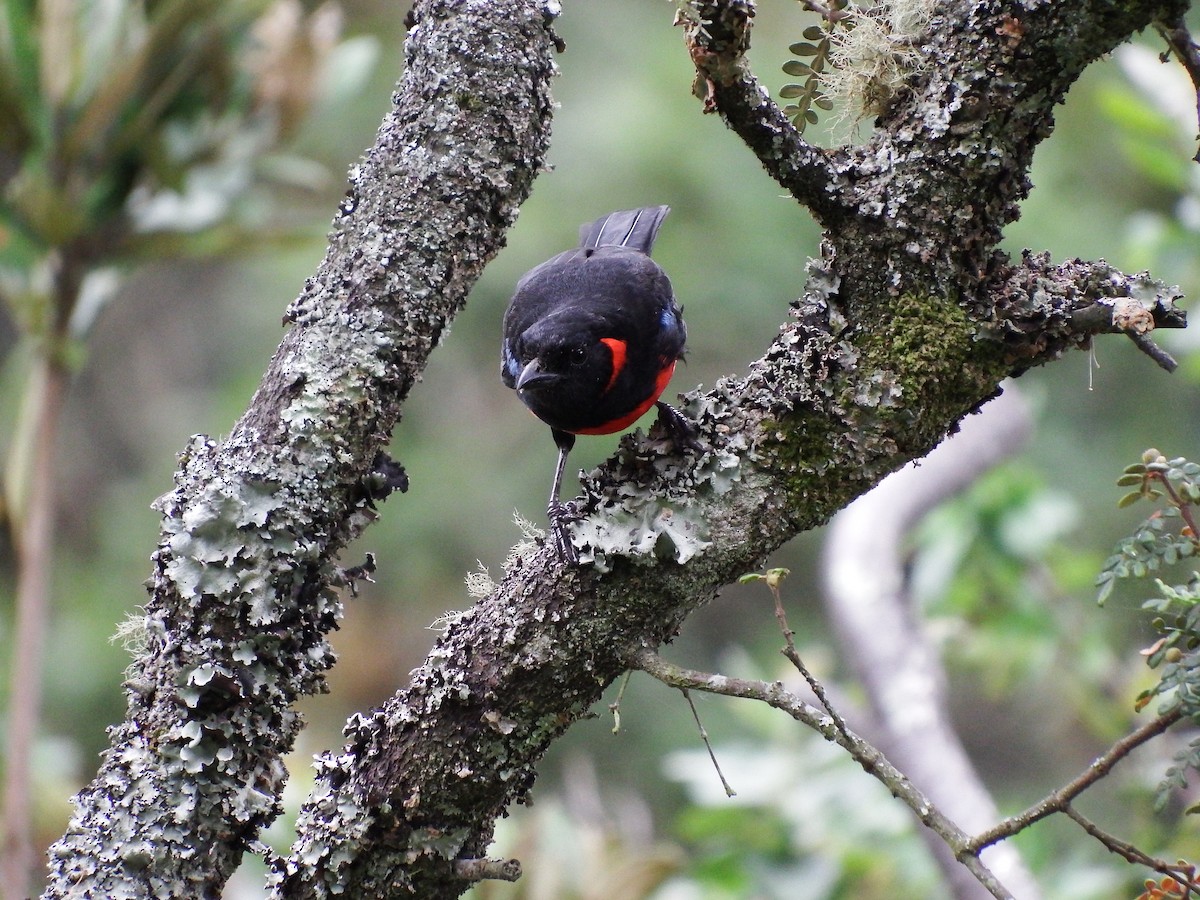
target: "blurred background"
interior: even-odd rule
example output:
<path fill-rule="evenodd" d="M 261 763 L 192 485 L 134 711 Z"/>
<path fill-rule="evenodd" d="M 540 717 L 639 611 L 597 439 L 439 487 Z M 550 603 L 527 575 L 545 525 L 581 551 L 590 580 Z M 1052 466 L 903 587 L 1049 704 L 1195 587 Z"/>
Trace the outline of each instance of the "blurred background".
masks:
<path fill-rule="evenodd" d="M 482 566 L 498 578 L 508 549 L 521 538 L 513 512 L 540 523 L 555 453 L 549 434 L 498 381 L 499 322 L 515 281 L 527 268 L 574 244 L 578 225 L 614 208 L 664 203 L 673 207 L 654 250 L 686 308 L 690 351 L 667 395 L 742 373 L 774 336 L 817 248 L 819 231 L 715 116 L 702 116 L 672 2 L 607 0 L 565 4 L 551 170 L 540 177 L 503 251 L 486 272 L 411 397 L 390 449 L 411 476 L 411 490 L 382 504 L 380 521 L 343 557 L 348 565 L 377 553 L 376 581 L 347 602 L 328 694 L 302 704 L 308 725 L 290 762 L 289 813 L 267 837 L 286 848 L 295 809 L 311 782 L 311 754 L 338 745 L 345 717 L 389 698 L 434 643 L 438 617 L 471 605 L 463 579 Z M 58 530 L 43 721 L 35 752 L 34 792 L 41 845 L 62 833 L 72 794 L 93 775 L 107 726 L 123 717 L 124 648 L 109 638 L 141 604 L 159 521 L 149 504 L 170 489 L 176 455 L 195 432 L 221 437 L 242 412 L 282 334 L 281 313 L 319 262 L 347 169 L 371 142 L 401 68 L 403 4 L 346 0 L 342 51 L 306 119 L 261 181 L 238 197 L 240 221 L 275 236 L 247 249 L 158 258 L 138 265 L 95 320 L 65 413 L 56 472 Z M 1135 586 L 1097 609 L 1092 581 L 1114 544 L 1145 512 L 1116 509 L 1115 478 L 1151 444 L 1169 455 L 1200 456 L 1200 358 L 1194 333 L 1161 336 L 1182 367 L 1168 376 L 1121 337 L 1022 376 L 1017 385 L 1034 407 L 1037 428 L 1025 452 L 932 516 L 911 536 L 923 612 L 945 653 L 958 727 L 1004 810 L 1015 813 L 1076 773 L 1131 725 L 1133 698 L 1153 680 L 1137 650 L 1155 639 Z M 741 701 L 694 697 L 736 799 L 725 799 L 680 695 L 637 675 L 623 694 L 619 734 L 602 704 L 547 754 L 532 805 L 500 823 L 497 854 L 520 856 L 528 874 L 522 884 L 477 887 L 476 898 L 927 898 L 945 896 L 908 815 L 842 755 L 772 712 Z M 1154 37 L 1090 68 L 1070 94 L 1032 169 L 1033 192 L 1007 236 L 1007 249 L 1049 250 L 1055 258 L 1102 258 L 1200 294 L 1200 170 L 1195 163 L 1195 96 L 1178 65 L 1160 65 Z M 774 679 L 784 672 L 770 593 L 754 584 L 732 587 L 690 619 L 667 657 L 695 668 Z M 1142 753 L 1084 806 L 1123 837 L 1167 857 L 1200 857 L 1200 830 L 1179 805 L 1155 815 L 1151 791 L 1171 755 L 1168 745 Z M 1144 876 L 1070 828 L 1050 821 L 1017 841 L 1051 898 L 1133 897 Z M 801 536 L 771 561 L 792 570 L 782 592 L 803 658 L 844 697 L 850 725 L 862 700 L 829 633 L 819 597 L 820 532 Z M 777 95 L 789 46 L 814 19 L 793 2 L 762 0 L 751 56 L 759 76 Z M 8 443 L 29 358 L 12 319 L 0 311 L 0 449 Z M 8 672 L 12 647 L 13 558 L 0 548 L 0 671 Z M 570 467 L 589 469 L 615 449 L 616 437 L 580 440 Z M 260 875 L 251 861 L 227 892 L 231 898 L 261 895 Z M 823 122 L 809 134 L 828 142 Z"/>

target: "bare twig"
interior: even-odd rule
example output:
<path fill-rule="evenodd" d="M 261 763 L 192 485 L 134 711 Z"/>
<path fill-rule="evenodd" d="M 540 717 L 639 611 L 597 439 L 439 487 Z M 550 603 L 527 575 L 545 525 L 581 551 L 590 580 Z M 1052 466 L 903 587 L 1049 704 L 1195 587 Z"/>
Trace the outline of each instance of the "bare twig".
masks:
<path fill-rule="evenodd" d="M 713 749 L 706 731 L 702 723 L 695 705 L 687 688 L 681 686 L 679 689 L 690 707 L 693 717 L 714 768 L 721 782 L 727 797 L 732 797 L 737 795 L 724 776 Z"/>
<path fill-rule="evenodd" d="M 823 685 L 806 667 L 800 657 L 794 641 L 795 632 L 789 627 L 782 601 L 779 585 L 789 572 L 786 568 L 776 568 L 768 571 L 763 578 L 772 594 L 774 600 L 775 614 L 785 640 L 785 646 L 781 652 L 793 665 L 802 676 L 824 709 L 832 719 L 836 727 L 844 733 L 848 730 L 845 722 L 830 702 Z"/>
<path fill-rule="evenodd" d="M 1171 354 L 1159 347 L 1148 335 L 1131 332 L 1125 332 L 1137 348 L 1151 358 L 1155 363 L 1168 372 L 1174 372 L 1178 367 L 1178 363 Z"/>
<path fill-rule="evenodd" d="M 1007 818 L 992 828 L 976 836 L 969 841 L 965 849 L 971 852 L 976 852 L 1000 840 L 1010 837 L 1037 821 L 1056 812 L 1066 812 L 1071 802 L 1085 790 L 1107 775 L 1116 764 L 1136 748 L 1152 738 L 1164 732 L 1183 717 L 1183 711 L 1178 708 L 1149 722 L 1118 741 L 1075 778 L 1020 814 Z"/>
<path fill-rule="evenodd" d="M 620 686 L 615 700 L 609 705 L 609 709 L 613 716 L 612 734 L 617 734 L 620 730 L 620 707 L 624 693 L 628 685 L 632 671 L 625 673 Z"/>
<path fill-rule="evenodd" d="M 1163 38 L 1189 75 L 1197 92 L 1197 119 L 1200 124 L 1200 48 L 1193 39 L 1186 25 L 1184 17 L 1181 15 L 1167 23 L 1158 23 L 1156 27 Z M 1200 150 L 1193 158 L 1200 163 Z"/>
<path fill-rule="evenodd" d="M 1171 864 L 1164 860 L 1152 857 L 1130 844 L 1117 838 L 1101 829 L 1081 814 L 1068 803 L 1062 811 L 1082 828 L 1110 851 L 1120 856 L 1129 862 L 1146 867 L 1175 879 L 1190 892 L 1194 890 L 1200 890 L 1200 883 L 1195 882 L 1195 867 L 1185 863 Z"/>
<path fill-rule="evenodd" d="M 459 859 L 454 862 L 454 873 L 463 880 L 475 882 L 485 880 L 497 880 L 515 882 L 521 877 L 522 871 L 521 863 L 516 859 L 503 860 L 485 858 Z"/>
<path fill-rule="evenodd" d="M 701 672 L 670 664 L 651 649 L 643 648 L 631 654 L 628 660 L 630 666 L 641 670 L 670 686 L 758 700 L 785 712 L 797 721 L 818 732 L 826 739 L 843 747 L 864 770 L 885 785 L 894 796 L 910 808 L 922 823 L 936 833 L 954 849 L 958 859 L 995 898 L 1009 898 L 1013 896 L 978 857 L 977 851 L 968 851 L 969 837 L 948 818 L 902 773 L 893 766 L 876 747 L 847 729 L 839 728 L 828 713 L 819 710 L 785 689 L 781 682 L 770 683 Z"/>

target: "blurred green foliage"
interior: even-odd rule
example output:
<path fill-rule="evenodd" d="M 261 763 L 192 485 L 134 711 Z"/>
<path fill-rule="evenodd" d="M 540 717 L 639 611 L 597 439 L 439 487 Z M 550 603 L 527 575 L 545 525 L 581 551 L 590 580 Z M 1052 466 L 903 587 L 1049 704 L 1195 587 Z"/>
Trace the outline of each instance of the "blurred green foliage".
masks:
<path fill-rule="evenodd" d="M 309 725 L 291 762 L 290 810 L 310 783 L 309 754 L 338 744 L 345 716 L 386 699 L 431 647 L 437 616 L 470 603 L 463 579 L 480 561 L 495 573 L 519 534 L 511 513 L 539 514 L 554 446 L 498 381 L 499 318 L 520 273 L 574 242 L 578 224 L 611 209 L 660 202 L 673 206 L 655 250 L 686 307 L 691 353 L 674 380 L 678 391 L 744 371 L 774 335 L 817 247 L 819 230 L 689 91 L 693 73 L 667 2 L 596 0 L 566 4 L 557 28 L 565 39 L 550 160 L 503 251 L 486 272 L 413 394 L 390 450 L 412 477 L 410 493 L 391 499 L 348 561 L 376 551 L 380 572 L 348 606 L 329 694 L 304 703 Z M 158 207 L 168 225 L 189 222 L 191 190 L 226 198 L 237 212 L 221 240 L 145 242 L 108 303 L 96 307 L 67 416 L 60 460 L 59 565 L 38 787 L 44 840 L 62 831 L 68 794 L 92 775 L 107 725 L 123 716 L 124 651 L 106 639 L 139 603 L 158 524 L 148 504 L 170 487 L 175 455 L 194 431 L 221 436 L 242 411 L 281 335 L 280 315 L 323 255 L 325 233 L 344 189 L 340 175 L 370 143 L 401 66 L 402 8 L 376 0 L 347 3 L 348 49 L 327 74 L 331 84 L 366 69 L 375 40 L 381 57 L 358 92 L 321 91 L 287 135 L 287 151 L 270 157 L 220 148 L 222 115 L 246 115 L 246 85 L 226 67 L 180 90 L 181 134 L 144 142 L 132 118 L 93 148 L 108 155 L 136 150 L 144 173 L 177 203 Z M 1169 377 L 1118 337 L 1098 342 L 1099 369 L 1082 353 L 1019 380 L 1042 412 L 1029 451 L 942 512 L 912 537 L 931 625 L 946 651 L 958 724 L 1004 808 L 1015 811 L 1076 772 L 1131 722 L 1134 698 L 1154 680 L 1137 651 L 1155 639 L 1138 597 L 1119 587 L 1102 613 L 1091 604 L 1090 579 L 1130 521 L 1113 509 L 1109 476 L 1148 445 L 1194 448 L 1200 419 L 1200 354 L 1190 332 L 1162 337 L 1183 366 Z M 534 870 L 559 856 L 559 894 L 497 885 L 476 889 L 477 897 L 938 897 L 930 865 L 912 829 L 865 775 L 769 712 L 727 699 L 697 698 L 708 731 L 741 799 L 710 796 L 717 780 L 696 740 L 690 714 L 674 692 L 637 677 L 622 701 L 622 733 L 612 736 L 607 718 L 582 722 L 547 756 L 533 807 L 500 824 L 502 843 Z M 1140 47 L 1094 66 L 1071 92 L 1033 166 L 1034 190 L 1007 236 L 1009 249 L 1048 249 L 1057 257 L 1101 257 L 1200 293 L 1200 168 L 1193 164 L 1195 124 L 1162 103 L 1183 77 L 1147 35 Z M 775 672 L 780 638 L 766 591 L 737 584 L 688 622 L 670 656 L 691 666 L 751 676 Z M 1049 822 L 1019 844 L 1053 898 L 1134 896 L 1143 877 L 1071 830 Z M 1197 858 L 1197 838 L 1176 807 L 1152 811 L 1153 777 L 1120 772 L 1092 803 L 1149 850 Z M 816 535 L 806 535 L 771 560 L 793 571 L 785 599 L 805 660 L 852 697 L 816 599 Z M 792 2 L 762 0 L 751 60 L 768 83 L 813 19 Z M 17 343 L 17 314 L 0 318 L 0 424 L 15 421 L 17 379 L 30 349 Z M 51 235 L 33 214 L 8 213 L 0 254 L 29 255 Z M 0 154 L 45 138 L 45 121 L 4 111 Z M 630 876 L 601 896 L 568 879 L 583 858 Z M 131 214 L 104 191 L 58 198 L 80 215 Z M 12 559 L 0 556 L 0 665 L 7 667 Z M 580 813 L 578 759 L 594 768 L 600 823 Z M 616 437 L 580 440 L 571 460 L 588 468 L 612 451 Z M 199 186 L 180 174 L 181 160 L 217 166 Z M 289 823 L 282 821 L 268 837 L 286 847 Z M 35 103 L 21 88 L 0 103 Z M 32 44 L 20 50 L 30 68 L 41 51 Z"/>

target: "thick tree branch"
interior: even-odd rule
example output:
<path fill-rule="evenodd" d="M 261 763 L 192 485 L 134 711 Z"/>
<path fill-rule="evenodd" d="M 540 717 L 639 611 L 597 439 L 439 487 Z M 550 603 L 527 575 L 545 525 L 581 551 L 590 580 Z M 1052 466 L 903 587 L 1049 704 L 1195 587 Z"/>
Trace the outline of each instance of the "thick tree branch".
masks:
<path fill-rule="evenodd" d="M 928 65 L 855 161 L 831 205 L 829 158 L 787 138 L 774 167 L 796 170 L 797 191 L 831 227 L 791 318 L 747 375 L 684 398 L 705 450 L 680 454 L 664 434 L 627 436 L 615 458 L 587 478 L 574 538 L 585 565 L 567 568 L 546 548 L 521 551 L 494 594 L 455 620 L 404 690 L 378 710 L 349 721 L 343 750 L 322 756 L 292 854 L 272 868 L 274 897 L 379 896 L 458 897 L 466 888 L 459 861 L 484 859 L 496 817 L 528 795 L 541 754 L 627 666 L 630 652 L 666 642 L 691 612 L 798 532 L 815 526 L 905 462 L 925 454 L 1032 356 L 985 332 L 996 317 L 986 283 L 1002 228 L 1015 214 L 1033 148 L 1048 132 L 1054 105 L 1087 61 L 1178 3 L 1037 4 L 1016 47 L 996 5 L 959 2 L 930 28 Z M 544 157 L 550 114 L 551 0 L 425 0 L 417 5 L 404 80 L 374 149 L 357 169 L 325 262 L 288 313 L 293 324 L 247 414 L 221 446 L 197 439 L 184 457 L 175 492 L 162 501 L 165 523 L 147 617 L 149 649 L 130 681 L 130 714 L 55 855 L 55 897 L 83 884 L 101 896 L 130 889 L 197 897 L 214 893 L 260 827 L 275 815 L 283 773 L 279 757 L 295 735 L 294 699 L 319 688 L 331 659 L 324 638 L 341 611 L 330 591 L 333 555 L 371 518 L 363 479 L 428 353 L 513 217 Z"/>
<path fill-rule="evenodd" d="M 292 706 L 300 696 L 324 689 L 323 673 L 334 661 L 325 637 L 342 612 L 329 582 L 340 580 L 335 555 L 373 519 L 369 500 L 380 481 L 393 483 L 394 469 L 373 476 L 370 470 L 433 346 L 486 262 L 495 254 L 542 164 L 548 143 L 553 43 L 548 5 L 531 0 L 423 0 L 406 47 L 406 71 L 373 148 L 353 171 L 324 262 L 287 313 L 291 326 L 245 415 L 223 443 L 196 437 L 182 457 L 175 490 L 158 502 L 165 519 L 145 621 L 145 649 L 127 682 L 129 707 L 95 780 L 79 794 L 69 830 L 51 850 L 51 880 L 45 897 L 216 897 L 250 841 L 276 816 L 285 775 L 281 755 L 291 747 L 300 722 Z"/>

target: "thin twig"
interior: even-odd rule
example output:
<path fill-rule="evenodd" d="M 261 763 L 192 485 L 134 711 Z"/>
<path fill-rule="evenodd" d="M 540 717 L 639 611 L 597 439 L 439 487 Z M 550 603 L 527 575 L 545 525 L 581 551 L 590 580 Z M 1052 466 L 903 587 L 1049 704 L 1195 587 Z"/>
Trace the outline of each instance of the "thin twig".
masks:
<path fill-rule="evenodd" d="M 1174 372 L 1178 367 L 1178 363 L 1172 355 L 1160 347 L 1147 334 L 1141 334 L 1130 331 L 1124 332 L 1139 350 L 1148 356 L 1158 365 L 1167 372 Z"/>
<path fill-rule="evenodd" d="M 16 479 L 23 479 L 24 500 L 13 523 L 17 566 L 15 634 L 10 683 L 10 705 L 6 743 L 7 762 L 4 782 L 3 815 L 6 833 L 0 853 L 0 897 L 25 898 L 36 858 L 32 842 L 33 820 L 30 790 L 32 748 L 39 730 L 45 639 L 49 615 L 54 525 L 55 450 L 58 431 L 71 377 L 65 365 L 48 353 L 32 376 L 26 411 L 32 423 L 24 467 L 17 465 Z"/>
<path fill-rule="evenodd" d="M 629 666 L 643 671 L 667 685 L 761 701 L 788 714 L 797 721 L 818 732 L 826 739 L 843 747 L 864 770 L 885 785 L 893 795 L 911 809 L 921 822 L 941 837 L 954 851 L 959 860 L 993 896 L 1001 900 L 1011 900 L 1012 895 L 979 859 L 977 850 L 970 850 L 968 836 L 936 807 L 905 775 L 891 765 L 880 750 L 851 731 L 839 728 L 828 713 L 818 709 L 784 688 L 780 681 L 770 683 L 701 672 L 669 663 L 648 647 L 632 652 L 627 661 Z"/>
<path fill-rule="evenodd" d="M 1156 27 L 1190 77 L 1197 92 L 1197 119 L 1200 124 L 1200 48 L 1192 38 L 1182 15 L 1167 23 L 1158 23 Z M 1200 150 L 1193 159 L 1200 163 Z"/>
<path fill-rule="evenodd" d="M 622 680 L 615 700 L 609 705 L 609 709 L 613 716 L 613 722 L 612 733 L 617 734 L 620 730 L 620 706 L 626 689 L 632 674 L 632 670 L 626 672 Z"/>
<path fill-rule="evenodd" d="M 774 598 L 775 614 L 785 639 L 785 647 L 781 652 L 802 675 L 824 709 L 832 719 L 836 727 L 845 734 L 847 730 L 846 723 L 832 705 L 822 684 L 807 668 L 802 661 L 794 642 L 794 631 L 790 629 L 783 606 L 779 586 L 782 580 L 788 573 L 787 569 L 776 568 L 768 571 L 764 579 Z"/>
<path fill-rule="evenodd" d="M 1133 864 L 1140 865 L 1176 879 L 1189 891 L 1200 890 L 1200 883 L 1195 881 L 1195 867 L 1184 863 L 1174 865 L 1162 860 L 1148 855 L 1133 845 L 1119 839 L 1101 829 L 1081 814 L 1072 805 L 1067 804 L 1062 811 L 1086 832 L 1100 842 L 1107 849 Z"/>
<path fill-rule="evenodd" d="M 706 731 L 703 726 L 697 710 L 688 690 L 686 687 L 679 687 L 690 708 L 699 731 L 701 737 L 720 780 L 727 797 L 735 797 L 736 793 L 726 779 L 720 767 Z"/>
<path fill-rule="evenodd" d="M 1170 499 L 1173 505 L 1179 512 L 1181 518 L 1192 534 L 1190 536 L 1194 546 L 1200 539 L 1200 532 L 1193 514 L 1191 501 L 1182 498 L 1165 472 L 1156 471 L 1147 473 L 1148 478 L 1153 478 L 1159 482 Z"/>
<path fill-rule="evenodd" d="M 838 9 L 828 4 L 820 2 L 817 0 L 799 0 L 801 6 L 810 11 L 819 15 L 831 24 L 850 18 L 854 14 L 844 9 Z"/>
<path fill-rule="evenodd" d="M 1183 717 L 1183 711 L 1178 708 L 1147 723 L 1118 741 L 1078 776 L 1023 812 L 1006 819 L 990 829 L 972 838 L 964 848 L 971 852 L 978 852 L 990 845 L 1012 836 L 1037 821 L 1057 812 L 1066 812 L 1071 802 L 1085 790 L 1107 775 L 1116 764 L 1136 748 L 1165 731 Z"/>

